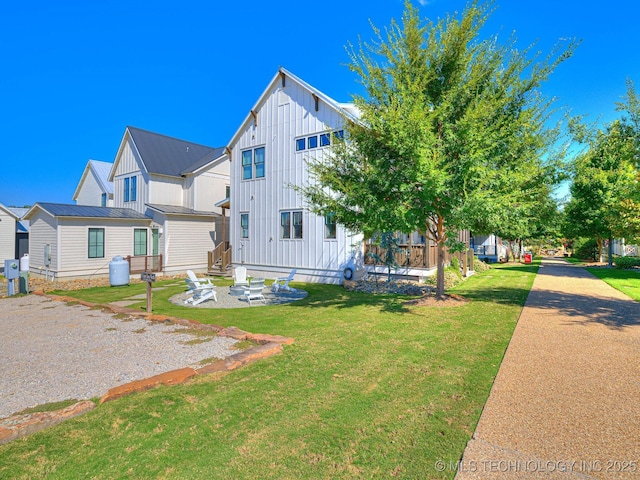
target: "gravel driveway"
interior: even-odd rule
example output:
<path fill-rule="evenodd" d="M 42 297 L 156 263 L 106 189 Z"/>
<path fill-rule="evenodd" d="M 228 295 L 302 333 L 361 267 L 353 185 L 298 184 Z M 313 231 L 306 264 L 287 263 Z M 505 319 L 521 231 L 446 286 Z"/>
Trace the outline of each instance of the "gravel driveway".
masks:
<path fill-rule="evenodd" d="M 102 396 L 113 387 L 184 367 L 199 367 L 202 359 L 224 358 L 238 352 L 230 349 L 236 340 L 224 337 L 215 337 L 200 343 L 186 344 L 197 338 L 190 334 L 172 332 L 185 329 L 184 326 L 153 323 L 143 319 L 117 319 L 111 314 L 77 305 L 69 305 L 36 295 L 0 299 L 0 418 L 40 404 L 72 399 L 82 400 Z"/>

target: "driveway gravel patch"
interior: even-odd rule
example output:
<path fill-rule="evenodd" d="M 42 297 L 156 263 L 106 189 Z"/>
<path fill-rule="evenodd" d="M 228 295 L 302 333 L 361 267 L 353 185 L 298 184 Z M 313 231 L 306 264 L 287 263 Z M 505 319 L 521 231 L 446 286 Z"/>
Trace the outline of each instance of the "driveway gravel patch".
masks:
<path fill-rule="evenodd" d="M 0 299 L 0 414 L 0 419 L 34 406 L 71 399 L 83 400 L 102 396 L 113 387 L 184 367 L 199 368 L 202 360 L 216 358 L 223 359 L 238 352 L 231 348 L 238 340 L 217 335 L 204 342 L 193 342 L 194 336 L 187 333 L 183 325 L 160 323 L 138 318 L 116 318 L 113 314 L 79 305 L 71 305 L 40 296 L 31 295 Z M 184 333 L 174 333 L 178 329 Z"/>

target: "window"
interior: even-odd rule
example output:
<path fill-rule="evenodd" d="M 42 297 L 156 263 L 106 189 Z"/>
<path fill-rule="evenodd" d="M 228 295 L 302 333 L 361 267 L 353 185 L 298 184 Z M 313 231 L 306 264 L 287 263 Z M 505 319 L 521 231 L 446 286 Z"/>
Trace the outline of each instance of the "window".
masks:
<path fill-rule="evenodd" d="M 296 140 L 296 151 L 298 151 L 305 150 L 306 146 L 306 140 L 305 138 L 301 138 Z"/>
<path fill-rule="evenodd" d="M 135 176 L 131 177 L 131 190 L 130 197 L 131 201 L 136 201 L 137 195 L 137 178 L 138 177 Z"/>
<path fill-rule="evenodd" d="M 252 179 L 252 150 L 247 150 L 242 152 L 242 156 L 243 180 Z"/>
<path fill-rule="evenodd" d="M 281 212 L 281 239 L 302 239 L 303 231 L 303 222 L 302 211 L 293 211 L 291 212 L 287 211 L 285 212 Z"/>
<path fill-rule="evenodd" d="M 335 213 L 329 213 L 325 215 L 325 239 L 336 239 L 336 228 Z"/>
<path fill-rule="evenodd" d="M 308 141 L 309 149 L 316 148 L 317 148 L 318 144 L 318 137 L 316 136 L 310 136 L 309 138 L 308 136 Z"/>
<path fill-rule="evenodd" d="M 303 234 L 302 225 L 302 214 L 301 210 L 296 212 L 292 212 L 293 226 L 293 232 L 294 238 L 298 239 L 302 239 L 302 232 Z"/>
<path fill-rule="evenodd" d="M 88 258 L 104 258 L 104 228 L 89 228 L 88 233 Z"/>
<path fill-rule="evenodd" d="M 147 255 L 147 229 L 134 229 L 134 256 L 138 256 Z"/>
<path fill-rule="evenodd" d="M 241 237 L 242 238 L 249 238 L 249 214 L 247 213 L 240 214 Z"/>
<path fill-rule="evenodd" d="M 106 207 L 107 203 L 107 195 L 106 193 L 102 193 L 101 198 L 101 205 L 102 207 Z"/>
<path fill-rule="evenodd" d="M 246 180 L 254 178 L 254 171 L 255 173 L 255 178 L 263 178 L 265 175 L 265 147 L 258 147 L 258 148 L 242 151 L 242 164 L 243 172 L 242 179 Z M 255 171 L 253 169 L 255 164 Z"/>
<path fill-rule="evenodd" d="M 330 145 L 330 134 L 326 133 L 320 135 L 320 146 L 326 146 Z"/>
<path fill-rule="evenodd" d="M 263 178 L 265 175 L 264 165 L 265 161 L 265 147 L 261 147 L 254 150 L 255 175 L 256 178 Z"/>
<path fill-rule="evenodd" d="M 136 201 L 137 193 L 137 176 L 128 177 L 124 178 L 124 202 Z"/>
<path fill-rule="evenodd" d="M 291 225 L 290 212 L 281 212 L 281 238 L 286 239 L 291 238 Z"/>
<path fill-rule="evenodd" d="M 344 130 L 336 130 L 338 131 L 334 131 L 333 133 L 336 139 L 343 140 L 344 138 Z"/>
<path fill-rule="evenodd" d="M 225 198 L 230 198 L 230 193 L 231 189 L 230 185 L 226 185 L 225 188 Z"/>

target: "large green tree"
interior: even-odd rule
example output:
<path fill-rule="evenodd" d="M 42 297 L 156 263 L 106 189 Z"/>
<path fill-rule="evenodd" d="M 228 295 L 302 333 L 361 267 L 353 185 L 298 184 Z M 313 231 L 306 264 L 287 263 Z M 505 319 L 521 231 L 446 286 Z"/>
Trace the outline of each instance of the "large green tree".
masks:
<path fill-rule="evenodd" d="M 310 161 L 311 181 L 301 189 L 313 210 L 323 213 L 334 212 L 339 223 L 369 235 L 375 231 L 421 231 L 437 245 L 437 296 L 444 294 L 444 255 L 446 246 L 455 243 L 460 229 L 491 230 L 502 217 L 500 213 L 540 187 L 543 169 L 541 159 L 553 136 L 545 127 L 550 103 L 541 96 L 538 88 L 559 62 L 570 56 L 575 45 L 557 49 L 540 62 L 530 49 L 517 50 L 513 37 L 503 46 L 494 38 L 483 40 L 479 38 L 493 4 L 473 2 L 459 16 L 451 15 L 436 22 L 421 19 L 416 8 L 407 2 L 401 25 L 393 21 L 384 33 L 374 27 L 375 41 L 350 48 L 350 68 L 358 77 L 367 94 L 353 97 L 360 112 L 359 121 L 346 123 L 346 142 L 338 144 L 329 160 Z"/>
<path fill-rule="evenodd" d="M 570 188 L 571 198 L 565 209 L 567 224 L 564 229 L 568 236 L 578 236 L 595 238 L 601 256 L 603 249 L 603 241 L 617 237 L 637 238 L 639 231 L 638 219 L 640 212 L 638 200 L 638 177 L 637 149 L 633 127 L 627 122 L 616 120 L 588 137 L 588 149 L 575 158 L 573 170 L 573 181 Z"/>

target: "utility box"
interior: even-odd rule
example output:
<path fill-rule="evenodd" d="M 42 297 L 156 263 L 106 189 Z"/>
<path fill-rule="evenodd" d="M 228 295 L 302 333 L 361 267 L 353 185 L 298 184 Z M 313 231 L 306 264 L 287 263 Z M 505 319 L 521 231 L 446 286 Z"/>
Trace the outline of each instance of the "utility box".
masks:
<path fill-rule="evenodd" d="M 14 281 L 19 278 L 19 261 L 14 259 L 15 260 L 5 260 L 4 267 L 4 275 L 7 280 L 7 295 L 10 296 L 15 294 L 15 290 Z"/>
<path fill-rule="evenodd" d="M 15 260 L 5 260 L 4 267 L 4 276 L 9 280 L 13 280 L 19 278 L 19 261 L 14 259 Z"/>

